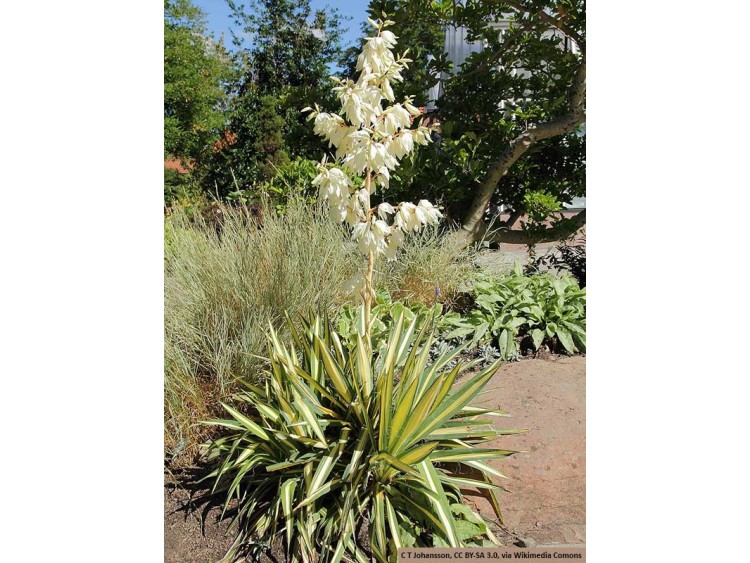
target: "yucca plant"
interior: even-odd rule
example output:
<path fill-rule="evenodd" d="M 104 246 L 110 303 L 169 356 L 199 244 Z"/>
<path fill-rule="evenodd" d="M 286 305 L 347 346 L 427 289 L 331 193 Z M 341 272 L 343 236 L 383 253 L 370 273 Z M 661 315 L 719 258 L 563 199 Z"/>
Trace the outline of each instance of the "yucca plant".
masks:
<path fill-rule="evenodd" d="M 507 414 L 495 409 L 468 405 L 482 390 L 498 366 L 494 363 L 459 386 L 453 386 L 459 374 L 473 364 L 445 368 L 462 350 L 450 349 L 428 366 L 432 335 L 427 326 L 417 334 L 417 319 L 408 322 L 401 313 L 389 332 L 387 345 L 373 356 L 360 336 L 353 347 L 347 347 L 327 319 L 318 316 L 302 322 L 299 330 L 289 321 L 293 341 L 287 348 L 271 329 L 268 379 L 263 387 L 247 384 L 234 406 L 224 405 L 231 418 L 206 422 L 226 428 L 229 433 L 211 443 L 206 456 L 217 465 L 207 478 L 215 478 L 214 490 L 226 493 L 226 507 L 236 512 L 238 539 L 226 559 L 233 560 L 241 554 L 257 554 L 282 539 L 290 562 L 395 561 L 398 547 L 490 545 L 498 544 L 485 520 L 462 504 L 462 488 L 486 489 L 500 519 L 496 485 L 490 477 L 503 475 L 486 463 L 516 453 L 505 449 L 483 449 L 477 446 L 501 435 L 519 432 L 492 428 L 491 418 Z M 370 530 L 365 542 L 362 529 Z"/>

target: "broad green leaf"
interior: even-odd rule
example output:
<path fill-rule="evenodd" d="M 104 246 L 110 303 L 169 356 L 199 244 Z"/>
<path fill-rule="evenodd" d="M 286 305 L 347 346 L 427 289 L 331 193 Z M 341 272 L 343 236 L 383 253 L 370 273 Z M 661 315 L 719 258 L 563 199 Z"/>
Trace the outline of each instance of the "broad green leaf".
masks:
<path fill-rule="evenodd" d="M 558 327 L 556 333 L 557 336 L 560 342 L 566 350 L 570 353 L 574 353 L 576 350 L 572 337 L 569 331 L 561 327 Z"/>
<path fill-rule="evenodd" d="M 531 330 L 531 335 L 533 343 L 535 350 L 539 350 L 540 347 L 545 337 L 545 334 L 543 330 L 537 328 Z"/>

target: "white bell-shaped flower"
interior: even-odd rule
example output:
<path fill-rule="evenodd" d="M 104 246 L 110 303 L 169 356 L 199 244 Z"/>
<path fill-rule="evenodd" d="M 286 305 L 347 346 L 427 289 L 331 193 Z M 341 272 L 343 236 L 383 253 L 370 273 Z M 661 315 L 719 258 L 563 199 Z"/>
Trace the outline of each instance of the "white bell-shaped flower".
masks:
<path fill-rule="evenodd" d="M 400 129 L 409 127 L 411 121 L 411 117 L 408 111 L 400 104 L 395 104 L 383 111 L 378 122 L 376 129 L 382 136 L 389 136 L 394 134 Z"/>
<path fill-rule="evenodd" d="M 347 211 L 345 219 L 350 225 L 355 226 L 364 220 L 366 215 L 365 211 L 369 199 L 369 195 L 366 190 L 362 189 L 352 194 L 347 203 L 346 208 Z"/>
<path fill-rule="evenodd" d="M 399 206 L 399 210 L 396 215 L 395 222 L 396 226 L 405 231 L 417 230 L 421 227 L 422 223 L 417 215 L 417 206 L 410 202 L 402 202 Z"/>
<path fill-rule="evenodd" d="M 403 129 L 388 142 L 388 150 L 395 158 L 400 159 L 412 151 L 414 146 L 414 135 L 412 130 L 407 129 Z"/>
<path fill-rule="evenodd" d="M 384 202 L 380 204 L 379 203 L 377 212 L 379 217 L 383 220 L 387 220 L 389 215 L 393 215 L 395 213 L 395 209 L 387 202 Z"/>
<path fill-rule="evenodd" d="M 386 248 L 384 253 L 386 257 L 389 261 L 395 260 L 398 249 L 402 246 L 404 239 L 404 234 L 402 230 L 398 228 L 394 228 L 392 234 L 388 240 L 388 244 Z"/>
<path fill-rule="evenodd" d="M 383 221 L 378 220 L 370 222 L 360 222 L 353 227 L 352 238 L 357 241 L 361 252 L 366 255 L 372 252 L 376 255 L 383 254 L 387 247 L 387 243 L 385 239 L 389 232 L 389 227 Z"/>
<path fill-rule="evenodd" d="M 377 170 L 377 174 L 375 178 L 376 182 L 381 185 L 384 189 L 388 189 L 389 185 L 390 177 L 390 172 L 386 166 L 384 166 Z"/>
<path fill-rule="evenodd" d="M 431 204 L 428 200 L 420 200 L 418 204 L 417 208 L 422 210 L 424 214 L 426 219 L 425 223 L 427 224 L 434 225 L 439 223 L 439 219 L 443 216 L 439 209 Z"/>
<path fill-rule="evenodd" d="M 338 168 L 327 168 L 321 165 L 319 173 L 312 182 L 313 185 L 318 187 L 321 198 L 334 202 L 334 206 L 340 200 L 347 198 L 350 192 L 350 183 L 348 178 L 342 170 Z"/>
<path fill-rule="evenodd" d="M 421 145 L 427 145 L 431 141 L 429 129 L 425 127 L 421 126 L 414 130 L 413 129 L 414 141 Z"/>
<path fill-rule="evenodd" d="M 372 222 L 372 229 L 376 234 L 376 236 L 383 238 L 387 237 L 391 233 L 391 229 L 385 221 L 381 219 L 377 219 Z"/>
<path fill-rule="evenodd" d="M 411 116 L 416 117 L 422 114 L 422 111 L 411 103 L 412 99 L 411 98 L 407 98 L 403 104 L 405 108 L 411 115 Z"/>
<path fill-rule="evenodd" d="M 396 45 L 397 36 L 390 31 L 386 30 L 382 30 L 380 34 L 382 40 L 387 49 L 393 49 Z"/>
<path fill-rule="evenodd" d="M 358 295 L 364 297 L 366 290 L 366 286 L 367 286 L 365 274 L 363 272 L 359 272 L 346 282 L 343 284 L 343 288 L 346 293 Z M 371 294 L 374 299 L 375 293 L 374 288 L 371 288 Z"/>

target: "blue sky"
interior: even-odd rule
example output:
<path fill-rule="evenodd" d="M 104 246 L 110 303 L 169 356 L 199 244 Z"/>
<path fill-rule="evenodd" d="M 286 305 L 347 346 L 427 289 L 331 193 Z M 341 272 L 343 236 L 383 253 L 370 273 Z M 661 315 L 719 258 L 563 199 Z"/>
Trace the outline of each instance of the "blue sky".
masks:
<path fill-rule="evenodd" d="M 365 21 L 366 15 L 367 0 L 311 0 L 312 9 L 321 9 L 327 6 L 338 9 L 342 16 L 351 16 L 350 20 L 345 21 L 342 26 L 345 31 L 343 38 L 345 48 L 352 44 L 360 35 L 361 23 Z M 230 30 L 232 23 L 230 16 L 230 11 L 224 0 L 193 0 L 206 14 L 209 29 L 217 39 L 223 34 L 225 47 L 232 48 Z"/>

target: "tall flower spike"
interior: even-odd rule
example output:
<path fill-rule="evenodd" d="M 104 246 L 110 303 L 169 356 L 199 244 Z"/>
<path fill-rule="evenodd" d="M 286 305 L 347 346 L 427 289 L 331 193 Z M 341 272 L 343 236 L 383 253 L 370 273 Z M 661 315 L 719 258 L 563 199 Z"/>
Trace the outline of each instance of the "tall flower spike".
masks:
<path fill-rule="evenodd" d="M 385 201 L 373 209 L 369 200 L 378 185 L 387 190 L 392 173 L 399 165 L 399 161 L 412 152 L 416 146 L 430 143 L 430 129 L 421 125 L 414 126 L 414 122 L 423 112 L 413 105 L 413 98 L 407 96 L 402 103 L 395 103 L 393 84 L 403 81 L 402 72 L 411 61 L 404 55 L 396 57 L 393 53 L 398 38 L 394 33 L 384 28 L 395 23 L 387 19 L 383 21 L 368 20 L 377 33 L 367 38 L 357 61 L 358 76 L 356 81 L 334 78 L 334 91 L 340 104 L 339 113 L 322 112 L 319 107 L 305 108 L 314 122 L 314 132 L 326 140 L 335 151 L 335 164 L 329 165 L 324 160 L 313 183 L 329 206 L 332 219 L 347 222 L 352 228 L 352 236 L 362 253 L 371 257 L 384 255 L 390 260 L 395 259 L 398 248 L 403 245 L 405 233 L 419 230 L 423 225 L 436 224 L 442 215 L 438 209 L 425 199 L 418 203 L 403 202 L 395 207 Z M 351 179 L 353 175 L 365 177 L 361 189 L 354 189 Z M 366 293 L 361 284 L 352 282 L 351 286 L 365 297 Z"/>

